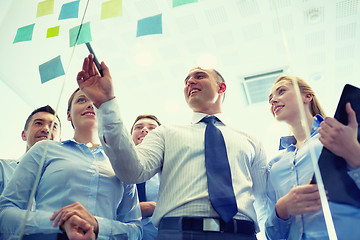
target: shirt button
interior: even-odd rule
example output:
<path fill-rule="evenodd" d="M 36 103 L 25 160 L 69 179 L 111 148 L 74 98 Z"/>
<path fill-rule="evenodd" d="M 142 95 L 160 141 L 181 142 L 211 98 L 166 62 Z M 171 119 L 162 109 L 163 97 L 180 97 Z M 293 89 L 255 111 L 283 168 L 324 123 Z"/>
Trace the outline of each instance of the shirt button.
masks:
<path fill-rule="evenodd" d="M 291 170 L 294 171 L 294 166 L 291 166 Z"/>
<path fill-rule="evenodd" d="M 354 173 L 354 177 L 359 177 L 359 174 L 358 173 Z"/>
<path fill-rule="evenodd" d="M 360 179 L 359 179 L 355 182 L 360 183 Z"/>

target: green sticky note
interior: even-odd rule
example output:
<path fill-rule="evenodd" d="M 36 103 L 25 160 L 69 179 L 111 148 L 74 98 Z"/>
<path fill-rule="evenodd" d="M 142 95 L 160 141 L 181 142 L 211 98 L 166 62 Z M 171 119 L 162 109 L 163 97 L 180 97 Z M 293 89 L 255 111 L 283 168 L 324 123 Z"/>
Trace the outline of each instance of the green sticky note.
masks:
<path fill-rule="evenodd" d="M 39 66 L 39 70 L 42 84 L 57 77 L 61 76 L 65 74 L 61 60 L 60 56 L 58 56 Z"/>
<path fill-rule="evenodd" d="M 39 17 L 51 14 L 53 14 L 54 10 L 54 0 L 46 0 L 42 2 L 39 2 L 38 4 L 37 13 L 36 17 Z"/>
<path fill-rule="evenodd" d="M 157 34 L 161 34 L 162 32 L 162 14 L 158 14 L 160 15 L 157 15 L 139 20 L 138 19 L 137 29 L 137 33 L 136 37 L 138 37 L 146 35 Z"/>
<path fill-rule="evenodd" d="M 91 42 L 92 40 L 90 28 L 90 22 L 88 22 L 70 29 L 69 31 L 70 43 L 70 47 L 74 47 L 76 43 L 78 45 L 84 43 Z"/>
<path fill-rule="evenodd" d="M 57 27 L 48 28 L 47 33 L 46 39 L 47 38 L 55 37 L 59 35 L 59 30 L 60 26 L 55 26 Z"/>
<path fill-rule="evenodd" d="M 100 19 L 106 19 L 115 17 L 122 16 L 122 0 L 109 0 L 111 1 L 103 2 L 102 4 L 101 11 L 101 15 Z"/>
<path fill-rule="evenodd" d="M 198 0 L 173 0 L 173 7 L 175 7 L 187 4 L 192 3 L 198 2 Z"/>
<path fill-rule="evenodd" d="M 79 6 L 80 1 L 78 0 L 79 1 L 75 1 L 63 4 L 59 15 L 59 20 L 73 18 L 78 18 Z"/>
<path fill-rule="evenodd" d="M 14 43 L 25 41 L 31 41 L 32 39 L 33 31 L 35 24 L 30 24 L 32 25 L 29 25 L 22 27 L 17 30 L 17 33 L 13 42 Z"/>

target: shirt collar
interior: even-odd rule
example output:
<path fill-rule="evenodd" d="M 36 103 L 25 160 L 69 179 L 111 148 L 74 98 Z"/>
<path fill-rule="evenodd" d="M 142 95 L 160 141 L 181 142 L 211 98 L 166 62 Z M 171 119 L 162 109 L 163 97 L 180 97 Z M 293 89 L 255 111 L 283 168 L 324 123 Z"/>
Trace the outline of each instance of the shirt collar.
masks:
<path fill-rule="evenodd" d="M 191 123 L 192 124 L 196 124 L 201 121 L 204 117 L 208 116 L 212 116 L 204 113 L 197 112 L 193 112 Z M 226 122 L 224 117 L 222 113 L 219 113 L 212 115 L 215 116 L 225 125 L 226 125 Z"/>
<path fill-rule="evenodd" d="M 291 146 L 296 144 L 297 142 L 294 136 L 283 136 L 285 137 L 281 137 L 280 140 L 279 150 L 282 150 L 287 148 Z M 315 117 L 314 115 L 312 126 L 310 133 L 310 137 L 314 136 L 317 133 L 320 126 L 320 124 L 323 120 L 323 117 L 320 115 L 316 115 Z"/>
<path fill-rule="evenodd" d="M 78 143 L 73 139 L 68 139 L 70 140 L 61 141 L 61 143 L 66 144 L 70 143 L 71 142 Z"/>
<path fill-rule="evenodd" d="M 66 140 L 61 142 L 61 143 L 66 144 L 77 144 L 86 146 L 85 144 L 79 143 L 73 138 L 72 139 Z M 101 145 L 98 146 L 98 147 L 91 149 L 94 150 L 98 149 L 102 150 L 103 149 Z"/>

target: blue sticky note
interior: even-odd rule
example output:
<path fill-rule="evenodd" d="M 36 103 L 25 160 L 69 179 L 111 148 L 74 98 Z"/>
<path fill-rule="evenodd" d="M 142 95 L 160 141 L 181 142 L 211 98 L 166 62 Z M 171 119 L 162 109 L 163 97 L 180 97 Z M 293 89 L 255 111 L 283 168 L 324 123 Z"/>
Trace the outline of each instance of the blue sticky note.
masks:
<path fill-rule="evenodd" d="M 198 2 L 198 0 L 173 0 L 173 7 L 175 7 L 191 3 Z"/>
<path fill-rule="evenodd" d="M 162 34 L 162 14 L 158 14 L 160 15 L 157 15 L 139 20 L 138 19 L 137 28 L 137 33 L 136 37 L 137 37 L 154 34 Z"/>
<path fill-rule="evenodd" d="M 32 39 L 33 31 L 35 23 L 30 25 L 24 26 L 25 27 L 18 28 L 17 33 L 13 42 L 14 43 L 25 41 L 31 41 Z"/>
<path fill-rule="evenodd" d="M 40 65 L 39 68 L 39 70 L 41 78 L 41 82 L 42 84 L 57 77 L 61 76 L 65 74 L 62 63 L 59 55 L 49 61 Z"/>
<path fill-rule="evenodd" d="M 92 40 L 90 28 L 90 22 L 88 22 L 70 29 L 69 31 L 70 43 L 70 47 L 74 47 L 76 43 L 78 45 L 84 43 L 91 42 Z"/>
<path fill-rule="evenodd" d="M 78 0 L 79 1 L 75 1 L 63 4 L 59 15 L 59 20 L 73 18 L 78 18 L 79 4 L 80 1 Z"/>

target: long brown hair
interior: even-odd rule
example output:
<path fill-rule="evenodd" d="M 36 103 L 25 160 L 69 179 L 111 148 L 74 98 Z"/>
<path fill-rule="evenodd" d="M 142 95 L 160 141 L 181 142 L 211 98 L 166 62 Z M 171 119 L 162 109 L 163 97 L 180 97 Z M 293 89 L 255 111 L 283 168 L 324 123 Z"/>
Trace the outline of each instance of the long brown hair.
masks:
<path fill-rule="evenodd" d="M 72 102 L 76 93 L 81 90 L 79 89 L 81 88 L 77 88 L 72 94 L 69 99 L 68 102 L 67 114 L 68 113 L 70 113 Z M 74 127 L 73 122 L 71 120 L 71 124 L 74 129 Z"/>

